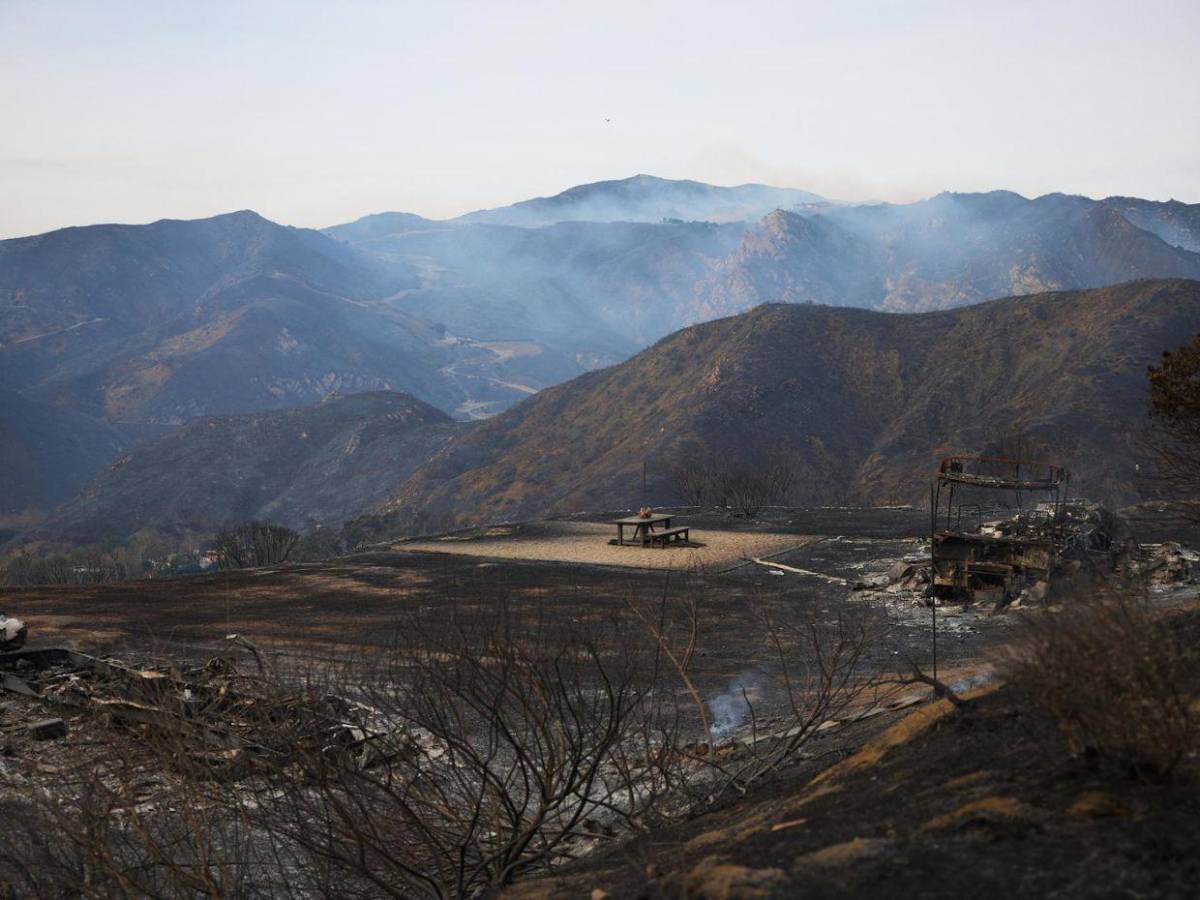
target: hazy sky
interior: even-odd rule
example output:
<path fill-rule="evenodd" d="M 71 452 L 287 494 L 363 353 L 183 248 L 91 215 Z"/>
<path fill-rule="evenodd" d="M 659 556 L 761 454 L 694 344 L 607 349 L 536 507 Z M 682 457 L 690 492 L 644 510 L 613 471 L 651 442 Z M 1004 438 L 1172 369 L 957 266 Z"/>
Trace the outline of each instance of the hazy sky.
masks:
<path fill-rule="evenodd" d="M 69 224 L 198 217 L 246 207 L 288 224 L 323 226 L 389 208 L 439 217 L 558 191 L 573 184 L 642 173 L 728 184 L 757 181 L 800 187 L 843 199 L 910 200 L 942 190 L 1014 189 L 1030 196 L 1055 190 L 1098 196 L 1119 193 L 1200 203 L 1200 1 L 1122 2 L 728 2 L 445 2 L 69 2 L 0 0 L 0 237 L 34 233 Z"/>

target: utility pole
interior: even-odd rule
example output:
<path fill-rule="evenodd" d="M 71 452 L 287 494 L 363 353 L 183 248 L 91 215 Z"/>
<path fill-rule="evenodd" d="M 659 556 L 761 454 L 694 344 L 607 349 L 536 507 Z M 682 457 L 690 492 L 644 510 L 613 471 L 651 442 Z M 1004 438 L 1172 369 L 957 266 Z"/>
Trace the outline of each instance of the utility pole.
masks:
<path fill-rule="evenodd" d="M 937 597 L 931 597 L 932 644 L 933 658 L 932 662 L 933 678 L 936 682 L 938 675 L 937 638 L 937 614 L 936 616 L 937 601 Z"/>

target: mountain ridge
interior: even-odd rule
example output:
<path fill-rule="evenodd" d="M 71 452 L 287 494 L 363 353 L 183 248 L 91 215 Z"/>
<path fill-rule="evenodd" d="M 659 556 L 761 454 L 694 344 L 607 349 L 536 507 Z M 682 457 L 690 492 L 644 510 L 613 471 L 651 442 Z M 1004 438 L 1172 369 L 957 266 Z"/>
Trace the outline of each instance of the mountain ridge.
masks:
<path fill-rule="evenodd" d="M 43 539 L 97 540 L 137 526 L 193 535 L 237 516 L 275 516 L 290 524 L 345 521 L 354 539 L 375 539 L 470 524 L 683 502 L 672 469 L 759 458 L 764 453 L 788 458 L 799 479 L 789 502 L 805 505 L 888 505 L 925 502 L 930 476 L 943 456 L 959 453 L 1008 453 L 1016 442 L 1073 470 L 1072 492 L 1118 505 L 1143 499 L 1136 440 L 1145 422 L 1146 366 L 1200 330 L 1200 281 L 1147 279 L 1110 287 L 1007 298 L 951 310 L 906 315 L 835 306 L 775 304 L 683 329 L 627 361 L 546 389 L 498 416 L 469 425 L 457 424 L 411 398 L 387 394 L 353 395 L 313 407 L 195 422 L 131 452 L 122 463 L 112 465 L 36 533 Z M 646 463 L 648 495 L 641 495 L 642 462 Z M 402 411 L 397 423 L 387 424 L 394 404 Z M 336 428 L 315 424 L 332 415 Z"/>
<path fill-rule="evenodd" d="M 452 526 L 470 509 L 479 520 L 500 520 L 679 501 L 663 461 L 693 458 L 703 462 L 736 452 L 743 443 L 794 448 L 802 477 L 800 503 L 901 503 L 922 501 L 936 460 L 952 452 L 991 451 L 1016 432 L 1056 452 L 1078 472 L 1077 486 L 1097 499 L 1126 502 L 1140 495 L 1133 462 L 1135 434 L 1144 418 L 1145 366 L 1200 329 L 1200 281 L 1137 281 L 1108 288 L 1005 298 L 955 310 L 905 315 L 823 306 L 770 305 L 682 330 L 619 366 L 581 376 L 477 426 L 420 469 L 388 505 L 394 510 L 421 507 Z M 639 497 L 641 460 L 650 459 L 650 497 Z"/>
<path fill-rule="evenodd" d="M 1057 193 L 1029 199 L 1010 191 L 941 194 L 913 204 L 839 204 L 807 202 L 748 221 L 710 222 L 659 219 L 676 193 L 728 212 L 731 195 L 746 207 L 807 198 L 754 184 L 730 188 L 637 176 L 572 188 L 551 199 L 552 218 L 587 211 L 599 217 L 650 201 L 653 221 L 559 221 L 534 227 L 471 221 L 435 222 L 403 213 L 381 214 L 321 232 L 278 225 L 247 209 L 194 222 L 167 218 L 148 225 L 84 226 L 0 242 L 0 376 L 10 396 L 45 406 L 43 435 L 64 432 L 52 423 L 80 414 L 98 435 L 109 425 L 131 438 L 199 416 L 296 407 L 339 393 L 382 390 L 405 391 L 463 420 L 491 416 L 543 388 L 620 361 L 677 329 L 772 302 L 819 303 L 914 312 L 956 307 L 1000 296 L 1095 287 L 1146 277 L 1200 278 L 1200 207 L 1117 197 L 1100 201 Z M 35 463 L 27 481 L 42 485 L 31 499 L 43 509 L 72 494 L 105 460 L 87 452 L 40 458 L 13 444 L 11 452 Z M 112 449 L 122 442 L 98 437 L 95 445 Z"/>

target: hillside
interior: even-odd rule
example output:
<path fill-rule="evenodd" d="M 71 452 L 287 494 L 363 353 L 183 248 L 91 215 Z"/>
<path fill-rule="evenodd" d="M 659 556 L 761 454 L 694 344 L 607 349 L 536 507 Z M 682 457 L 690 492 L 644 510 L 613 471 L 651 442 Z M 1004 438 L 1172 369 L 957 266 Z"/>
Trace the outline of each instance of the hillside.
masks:
<path fill-rule="evenodd" d="M 138 446 L 109 467 L 33 536 L 85 543 L 108 537 L 125 538 L 142 529 L 177 536 L 209 534 L 223 524 L 258 517 L 302 529 L 313 522 L 335 524 L 401 486 L 417 466 L 440 449 L 461 427 L 440 411 L 409 396 L 391 392 L 371 392 L 330 399 L 314 406 L 288 410 L 197 419 L 162 437 Z"/>
<path fill-rule="evenodd" d="M 96 474 L 130 444 L 129 436 L 110 424 L 74 411 L 29 401 L 13 391 L 0 390 L 0 493 L 0 514 L 17 514 L 29 509 L 47 509 L 71 499 L 75 489 Z"/>
<path fill-rule="evenodd" d="M 165 221 L 143 226 L 95 226 L 0 242 L 0 302 L 3 306 L 0 366 L 6 385 L 31 399 L 71 408 L 113 422 L 178 423 L 194 416 L 287 407 L 317 401 L 335 392 L 401 388 L 444 408 L 454 409 L 466 393 L 439 370 L 465 356 L 461 349 L 445 345 L 443 329 L 375 302 L 416 281 L 399 265 L 385 266 L 318 233 L 276 225 L 248 211 L 197 221 Z"/>
<path fill-rule="evenodd" d="M 1175 200 L 1159 202 L 1129 197 L 1111 197 L 1104 201 L 1105 205 L 1116 210 L 1135 226 L 1155 234 L 1169 244 L 1189 251 L 1200 252 L 1200 204 L 1186 204 Z"/>
<path fill-rule="evenodd" d="M 545 392 L 471 430 L 417 471 L 389 505 L 392 510 L 422 508 L 446 521 L 495 520 L 639 505 L 642 463 L 648 465 L 649 501 L 661 504 L 680 500 L 668 473 L 677 462 L 744 455 L 751 448 L 785 448 L 804 477 L 793 499 L 800 503 L 872 503 L 925 502 L 930 474 L 940 457 L 956 452 L 989 451 L 1019 433 L 1073 468 L 1075 490 L 1098 499 L 1127 500 L 1136 496 L 1133 441 L 1144 420 L 1145 370 L 1160 354 L 1200 330 L 1200 282 L 1142 281 L 1102 289 L 1011 298 L 946 312 L 899 315 L 833 307 L 773 305 L 678 332 L 619 366 L 587 374 Z"/>
<path fill-rule="evenodd" d="M 445 325 L 390 305 L 387 298 L 419 283 L 403 262 L 381 261 L 313 231 L 280 226 L 248 211 L 195 221 L 164 221 L 142 226 L 107 225 L 68 229 L 0 243 L 0 415 L 17 433 L 6 442 L 5 467 L 20 474 L 20 486 L 4 504 L 48 508 L 68 498 L 127 443 L 112 437 L 179 424 L 199 416 L 280 409 L 318 402 L 335 393 L 399 389 L 464 418 L 477 409 L 492 410 L 585 370 L 572 356 L 530 347 L 479 342 L 448 333 Z M 78 423 L 55 431 L 53 421 Z M 92 432 L 78 453 L 71 448 Z M 634 349 L 620 344 L 621 357 Z"/>
<path fill-rule="evenodd" d="M 378 259 L 422 270 L 421 285 L 397 295 L 392 302 L 398 311 L 443 322 L 451 332 L 478 340 L 525 340 L 581 359 L 606 364 L 618 362 L 672 330 L 707 316 L 696 304 L 697 285 L 707 283 L 748 232 L 748 223 L 670 222 L 562 222 L 531 229 L 505 225 L 451 223 L 414 229 L 405 217 L 383 216 L 326 230 L 329 234 Z"/>
<path fill-rule="evenodd" d="M 768 303 L 812 303 L 906 312 L 953 308 L 1001 296 L 1095 287 L 1146 277 L 1200 278 L 1199 206 L 1116 197 L 1100 201 L 1054 194 L 1030 200 L 1012 193 L 944 194 L 913 204 L 846 205 L 820 202 L 808 193 L 755 185 L 724 187 L 640 176 L 572 188 L 559 195 L 439 222 L 404 213 L 383 213 L 320 232 L 280 226 L 246 210 L 202 220 L 74 228 L 0 242 L 0 377 L 5 387 L 0 415 L 15 424 L 78 416 L 83 429 L 111 427 L 128 438 L 204 416 L 282 409 L 316 403 L 333 394 L 401 390 L 462 420 L 491 416 L 551 385 L 623 360 L 675 330 Z M 116 454 L 114 442 L 100 435 L 79 453 L 57 440 L 54 453 L 31 453 L 12 440 L 13 468 L 23 471 L 17 504 L 48 510 Z"/>
<path fill-rule="evenodd" d="M 770 214 L 718 268 L 718 274 L 698 291 L 713 312 L 734 313 L 764 302 L 814 302 L 892 311 L 913 312 L 952 308 L 1002 296 L 1103 286 L 1143 277 L 1200 278 L 1200 254 L 1160 237 L 1181 238 L 1182 226 L 1172 226 L 1155 204 L 1107 201 L 1053 194 L 1030 200 L 1008 191 L 985 194 L 944 194 L 912 204 L 821 208 L 802 215 L 781 211 Z M 1186 207 L 1174 217 L 1186 223 L 1198 210 Z"/>
<path fill-rule="evenodd" d="M 504 900 L 541 900 L 548 897 L 668 897 L 848 900 L 852 898 L 906 897 L 1002 900 L 1013 897 L 1190 897 L 1197 879 L 1195 815 L 1200 798 L 1194 778 L 1183 776 L 1168 784 L 1133 776 L 1108 762 L 1073 754 L 1052 720 L 1029 696 L 1008 685 L 994 684 L 969 693 L 959 712 L 945 699 L 918 708 L 880 728 L 847 736 L 847 747 L 837 747 L 714 810 L 605 852 L 601 850 L 554 875 L 519 882 L 499 895 Z M 1191 614 L 1180 630 L 1195 639 L 1198 624 Z"/>

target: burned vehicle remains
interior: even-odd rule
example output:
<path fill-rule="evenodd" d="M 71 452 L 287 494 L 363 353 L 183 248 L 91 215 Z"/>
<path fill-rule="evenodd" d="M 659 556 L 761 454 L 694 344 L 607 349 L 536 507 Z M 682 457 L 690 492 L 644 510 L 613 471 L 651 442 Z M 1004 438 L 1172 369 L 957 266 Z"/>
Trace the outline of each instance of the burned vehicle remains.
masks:
<path fill-rule="evenodd" d="M 1025 589 L 1043 596 L 1059 556 L 1076 530 L 1080 515 L 1068 515 L 1069 474 L 1062 466 L 1020 460 L 988 457 L 951 456 L 943 459 L 931 490 L 931 594 L 938 599 L 1007 605 Z"/>

